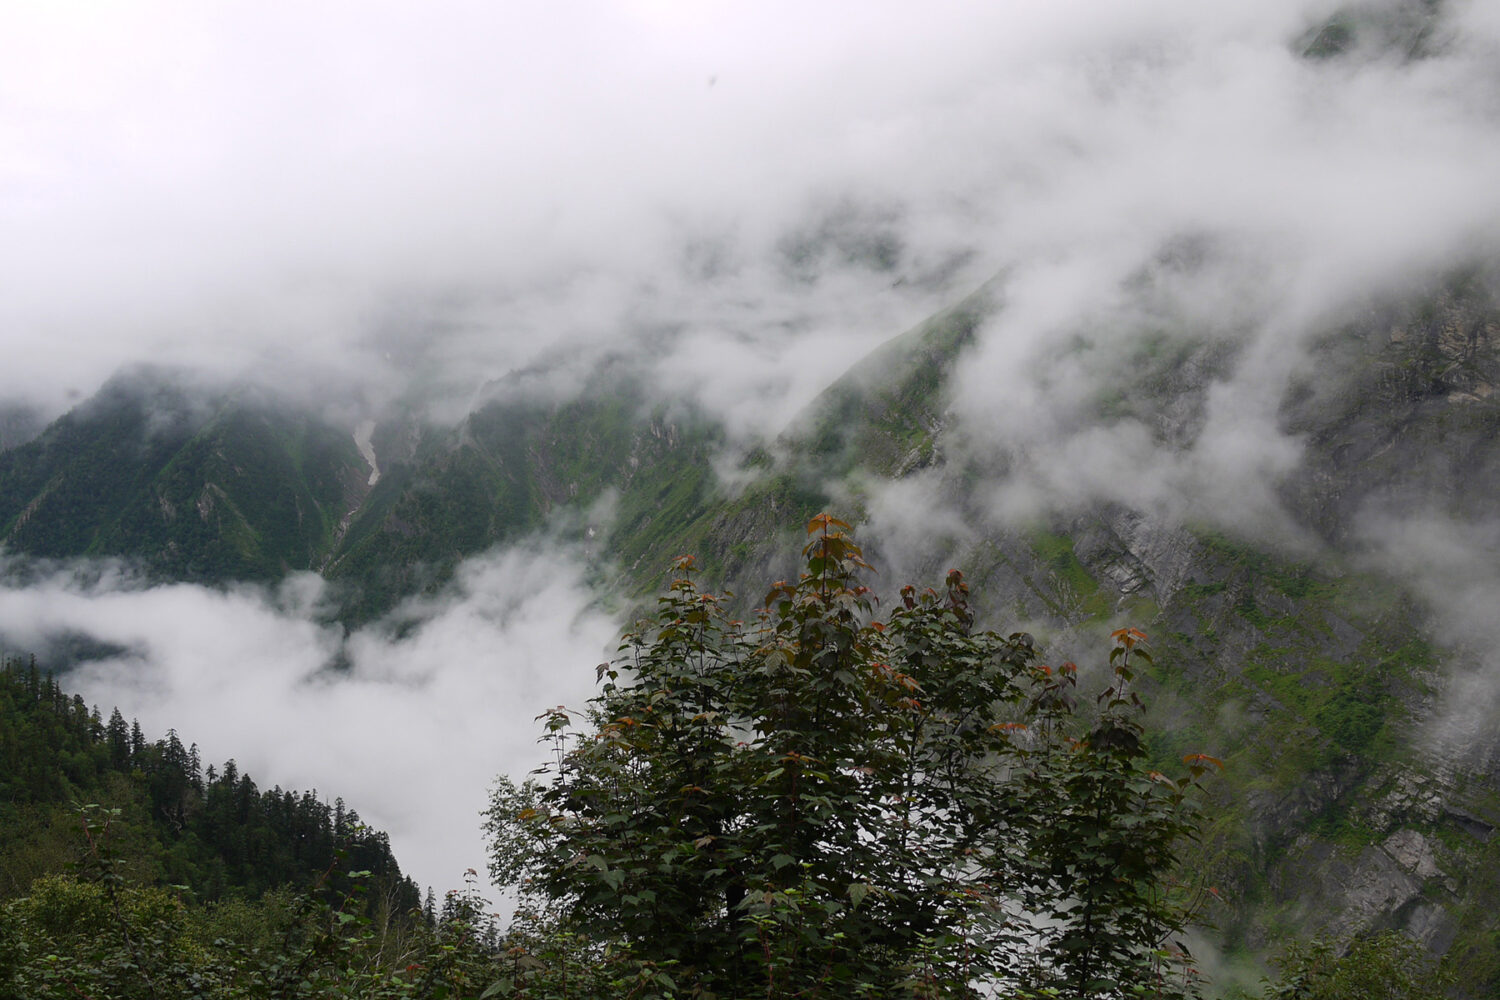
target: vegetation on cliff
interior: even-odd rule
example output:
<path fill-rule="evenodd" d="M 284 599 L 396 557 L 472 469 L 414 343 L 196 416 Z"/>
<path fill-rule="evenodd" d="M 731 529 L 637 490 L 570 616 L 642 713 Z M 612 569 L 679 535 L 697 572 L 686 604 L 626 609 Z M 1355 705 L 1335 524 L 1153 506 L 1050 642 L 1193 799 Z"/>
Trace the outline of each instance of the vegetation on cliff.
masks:
<path fill-rule="evenodd" d="M 734 620 L 725 597 L 699 589 L 686 556 L 655 615 L 624 637 L 620 659 L 599 666 L 600 693 L 581 714 L 554 708 L 540 717 L 555 757 L 538 782 L 498 782 L 487 817 L 493 881 L 517 894 L 517 914 L 503 931 L 473 888 L 421 907 L 384 846 L 350 811 L 278 791 L 258 795 L 247 777 L 197 772 L 196 754 L 172 735 L 152 745 L 116 714 L 107 723 L 30 665 L 12 664 L 3 676 L 3 738 L 17 765 L 7 776 L 10 898 L 0 909 L 0 992 L 39 998 L 525 998 L 1006 997 L 1010 1000 L 1201 996 L 1207 984 L 1184 940 L 1217 890 L 1188 859 L 1205 826 L 1200 781 L 1222 769 L 1219 760 L 1190 752 L 1164 769 L 1143 728 L 1142 671 L 1156 669 L 1142 631 L 1118 628 L 1096 699 L 1081 698 L 1078 667 L 1041 664 L 1031 636 L 979 630 L 965 579 L 953 570 L 938 589 L 905 588 L 885 613 L 861 578 L 870 571 L 846 524 L 824 515 L 811 521 L 800 579 L 773 583 L 752 623 Z M 1375 969 L 1390 968 L 1413 997 L 1435 996 L 1441 979 L 1406 939 L 1384 935 L 1345 955 L 1320 941 L 1292 949 L 1267 999 L 1348 1000 Z M 25 886 L 13 859 L 33 859 Z"/>

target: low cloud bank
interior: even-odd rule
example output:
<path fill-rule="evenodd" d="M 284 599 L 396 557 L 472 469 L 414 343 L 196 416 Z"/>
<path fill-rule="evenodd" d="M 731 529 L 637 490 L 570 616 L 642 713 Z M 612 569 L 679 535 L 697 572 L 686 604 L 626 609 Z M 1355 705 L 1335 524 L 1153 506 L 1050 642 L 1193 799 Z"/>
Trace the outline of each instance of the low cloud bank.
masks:
<path fill-rule="evenodd" d="M 80 663 L 63 683 L 106 713 L 115 704 L 155 739 L 174 726 L 185 742 L 197 742 L 205 763 L 233 759 L 263 787 L 315 789 L 325 798 L 341 797 L 368 822 L 390 833 L 394 852 L 408 875 L 439 890 L 461 886 L 464 868 L 486 869 L 479 817 L 489 784 L 501 772 L 520 778 L 543 761 L 535 715 L 559 703 L 580 708 L 593 689 L 595 664 L 613 654 L 618 625 L 592 605 L 578 554 L 538 543 L 469 560 L 443 597 L 401 610 L 410 627 L 397 637 L 377 624 L 351 633 L 320 623 L 317 613 L 325 585 L 313 575 L 294 576 L 272 591 L 247 587 L 219 590 L 189 585 L 148 585 L 121 568 L 81 563 L 24 583 L 0 583 L 0 621 L 11 650 L 39 649 L 54 635 L 84 636 L 127 652 Z"/>

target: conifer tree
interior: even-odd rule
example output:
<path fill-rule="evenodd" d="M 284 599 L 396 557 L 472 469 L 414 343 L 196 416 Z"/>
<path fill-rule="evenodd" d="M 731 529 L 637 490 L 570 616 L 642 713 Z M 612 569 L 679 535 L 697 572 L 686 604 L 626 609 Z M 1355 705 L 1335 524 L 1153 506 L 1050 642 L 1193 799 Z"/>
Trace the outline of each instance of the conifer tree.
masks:
<path fill-rule="evenodd" d="M 131 752 L 131 733 L 120 711 L 117 706 L 112 713 L 106 727 L 106 733 L 112 766 L 117 769 L 123 769 L 128 765 Z"/>

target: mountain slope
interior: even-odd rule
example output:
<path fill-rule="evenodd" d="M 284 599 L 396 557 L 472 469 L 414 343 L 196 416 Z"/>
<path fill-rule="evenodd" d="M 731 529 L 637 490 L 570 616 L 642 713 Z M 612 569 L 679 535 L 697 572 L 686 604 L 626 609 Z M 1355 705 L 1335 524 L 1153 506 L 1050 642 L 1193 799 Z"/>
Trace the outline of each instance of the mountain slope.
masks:
<path fill-rule="evenodd" d="M 1139 494 L 1061 495 L 1016 517 L 992 502 L 1039 457 L 976 425 L 956 406 L 964 364 L 983 323 L 1005 318 L 1003 280 L 894 340 L 841 376 L 777 441 L 745 456 L 731 489 L 713 471 L 723 435 L 707 416 L 656 401 L 626 365 L 604 367 L 571 399 L 540 394 L 520 375 L 488 387 L 484 401 L 455 427 L 388 418 L 373 436 L 383 475 L 372 489 L 352 435 L 293 412 L 248 406 L 243 395 L 200 406 L 163 379 L 130 394 L 113 385 L 29 444 L 0 457 L 7 545 L 36 555 L 119 554 L 142 558 L 162 576 L 193 579 L 267 578 L 289 568 L 319 568 L 348 588 L 347 618 L 371 619 L 414 592 L 440 587 L 462 559 L 546 528 L 586 542 L 598 559 L 599 589 L 626 604 L 656 590 L 663 569 L 678 552 L 697 552 L 708 578 L 735 589 L 789 573 L 786 536 L 811 514 L 831 507 L 855 519 L 889 590 L 962 566 L 990 626 L 1035 630 L 1052 657 L 1084 659 L 1105 630 L 1128 622 L 1153 634 L 1158 665 L 1145 680 L 1159 755 L 1206 751 L 1227 760 L 1209 837 L 1193 864 L 1225 900 L 1207 913 L 1229 958 L 1258 955 L 1288 935 L 1399 927 L 1460 958 L 1466 991 L 1480 996 L 1500 985 L 1489 943 L 1500 930 L 1489 901 L 1499 889 L 1500 747 L 1484 705 L 1459 748 L 1441 741 L 1458 687 L 1476 662 L 1420 577 L 1404 573 L 1391 541 L 1410 525 L 1436 523 L 1463 537 L 1490 516 L 1500 479 L 1499 308 L 1478 271 L 1411 298 L 1372 303 L 1311 340 L 1272 416 L 1292 458 L 1257 481 L 1277 516 L 1243 521 L 1154 487 Z M 1205 454 L 1217 403 L 1243 360 L 1235 343 L 1156 319 L 1103 341 L 1084 334 L 1046 349 L 1027 364 L 1091 364 L 1129 374 L 1077 403 L 1077 425 L 1127 431 L 1163 454 Z"/>
<path fill-rule="evenodd" d="M 1105 629 L 1128 623 L 1144 627 L 1156 638 L 1158 665 L 1147 682 L 1160 755 L 1207 751 L 1228 761 L 1210 841 L 1194 863 L 1222 892 L 1209 914 L 1230 957 L 1257 954 L 1289 934 L 1401 928 L 1460 960 L 1462 985 L 1473 996 L 1500 987 L 1500 968 L 1486 956 L 1500 923 L 1487 905 L 1500 881 L 1491 839 L 1500 822 L 1500 771 L 1493 726 L 1481 726 L 1457 757 L 1436 750 L 1431 734 L 1443 726 L 1453 677 L 1467 668 L 1428 599 L 1386 559 L 1379 531 L 1393 519 L 1440 518 L 1462 529 L 1491 515 L 1500 453 L 1493 388 L 1500 365 L 1500 312 L 1482 280 L 1469 274 L 1416 301 L 1382 302 L 1313 341 L 1312 360 L 1281 401 L 1277 425 L 1302 451 L 1274 488 L 1286 522 L 1275 532 L 1110 500 L 1063 503 L 1019 523 L 994 514 L 982 497 L 1011 474 L 1007 457 L 977 447 L 945 404 L 975 321 L 1002 306 L 971 303 L 899 339 L 832 387 L 753 468 L 751 485 L 680 525 L 685 548 L 703 554 L 710 574 L 732 587 L 790 571 L 779 562 L 788 528 L 830 503 L 860 519 L 876 516 L 865 548 L 881 568 L 936 579 L 947 564 L 963 566 L 992 626 L 1032 628 L 1058 659 L 1087 656 Z M 1120 351 L 1131 360 L 1132 391 L 1091 398 L 1084 422 L 1138 421 L 1156 441 L 1187 449 L 1203 435 L 1207 400 L 1236 362 L 1225 345 L 1155 327 Z M 923 537 L 919 556 L 893 527 L 881 493 L 904 481 L 921 508 L 904 512 L 905 529 Z"/>
<path fill-rule="evenodd" d="M 552 525 L 579 536 L 607 533 L 595 546 L 634 570 L 657 562 L 657 554 L 676 543 L 672 533 L 713 499 L 714 483 L 711 461 L 721 436 L 718 426 L 691 411 L 653 402 L 630 372 L 607 368 L 595 373 L 575 399 L 554 400 L 505 383 L 490 387 L 490 398 L 454 427 L 387 424 L 377 445 L 385 471 L 330 559 L 327 576 L 357 588 L 349 612 L 358 619 L 383 612 L 405 595 L 445 583 L 460 560 Z"/>
<path fill-rule="evenodd" d="M 0 456 L 0 539 L 11 552 L 41 557 L 120 556 L 136 558 L 161 577 L 186 580 L 275 579 L 292 570 L 316 569 L 336 539 L 343 516 L 359 502 L 369 470 L 348 434 L 299 411 L 281 409 L 253 390 L 196 390 L 172 372 L 143 369 L 116 376 L 88 402 L 61 418 L 33 440 Z"/>
<path fill-rule="evenodd" d="M 1304 450 L 1277 490 L 1300 542 L 1276 541 L 1252 525 L 1239 530 L 1112 501 L 1062 505 L 1028 526 L 996 521 L 977 500 L 975 486 L 1005 478 L 1004 462 L 969 448 L 921 405 L 904 411 L 909 425 L 938 428 L 928 448 L 933 457 L 922 496 L 948 503 L 966 526 L 936 558 L 965 567 L 997 626 L 1028 622 L 1060 658 L 1087 647 L 1102 624 L 1141 624 L 1159 640 L 1152 699 L 1162 754 L 1206 750 L 1229 760 L 1214 849 L 1202 859 L 1232 903 L 1213 915 L 1231 948 L 1260 949 L 1290 930 L 1347 933 L 1381 927 L 1404 927 L 1436 949 L 1461 955 L 1465 987 L 1479 995 L 1495 989 L 1500 969 L 1482 957 L 1500 926 L 1486 908 L 1497 876 L 1490 838 L 1500 821 L 1500 778 L 1492 726 L 1465 748 L 1462 761 L 1433 752 L 1432 732 L 1443 725 L 1449 677 L 1465 668 L 1429 604 L 1383 560 L 1378 531 L 1396 519 L 1438 518 L 1462 531 L 1492 515 L 1500 448 L 1493 390 L 1500 367 L 1500 313 L 1482 281 L 1466 275 L 1418 302 L 1385 303 L 1314 342 L 1314 362 L 1283 400 L 1278 423 Z M 1159 331 L 1144 332 L 1133 394 L 1094 400 L 1093 422 L 1140 418 L 1158 440 L 1188 447 L 1202 431 L 1203 401 L 1225 369 L 1221 348 L 1184 338 L 1170 351 L 1154 347 Z M 835 394 L 819 416 L 841 424 L 856 407 Z M 862 494 L 857 467 L 845 477 L 850 496 Z M 893 398 L 894 377 L 866 400 Z M 932 574 L 940 565 L 929 557 L 918 568 Z"/>

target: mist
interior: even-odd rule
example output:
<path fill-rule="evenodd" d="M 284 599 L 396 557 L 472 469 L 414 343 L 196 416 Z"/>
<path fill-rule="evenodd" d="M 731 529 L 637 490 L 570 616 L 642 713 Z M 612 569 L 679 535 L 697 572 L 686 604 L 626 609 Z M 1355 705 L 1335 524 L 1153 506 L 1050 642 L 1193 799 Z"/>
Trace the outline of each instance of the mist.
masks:
<path fill-rule="evenodd" d="M 881 343 L 995 278 L 999 304 L 962 360 L 950 415 L 970 457 L 1004 469 L 975 500 L 999 524 L 1102 501 L 1302 544 L 1275 491 L 1303 454 L 1277 414 L 1314 341 L 1376 294 L 1423 290 L 1453 268 L 1500 254 L 1500 18 L 1486 2 L 1336 4 L 1325 0 L 968 3 L 606 2 L 362 5 L 319 0 L 287 12 L 256 3 L 10 4 L 0 13 L 0 399 L 55 417 L 125 365 L 150 359 L 221 379 L 253 379 L 337 412 L 351 429 L 416 393 L 434 414 L 461 417 L 483 384 L 528 367 L 633 356 L 664 398 L 691 401 L 724 422 L 731 455 L 780 434 L 826 385 Z M 466 562 L 449 592 L 397 612 L 409 632 L 378 623 L 347 636 L 321 622 L 322 583 L 302 576 L 271 589 L 147 585 L 119 566 L 77 565 L 0 590 L 0 629 L 17 649 L 67 632 L 127 650 L 89 663 L 68 678 L 92 704 L 117 705 L 157 736 L 173 725 L 211 761 L 232 757 L 259 782 L 337 794 L 392 837 L 399 861 L 420 880 L 443 888 L 481 860 L 477 816 L 490 777 L 531 767 L 537 711 L 582 700 L 620 625 L 593 604 L 580 555 L 551 540 Z M 1152 331 L 1194 353 L 1211 377 L 1194 413 L 1093 421 L 1091 400 L 1133 390 L 1132 343 Z M 916 477 L 871 501 L 876 529 L 897 549 L 944 543 L 969 529 L 955 514 L 930 512 L 937 485 Z M 1365 27 L 1341 57 L 1304 57 L 1337 8 Z"/>
<path fill-rule="evenodd" d="M 253 4 L 144 4 L 121 10 L 17 4 L 3 14 L 0 210 L 6 229 L 0 323 L 8 358 L 0 390 L 54 413 L 124 364 L 144 357 L 326 394 L 338 388 L 378 401 L 417 380 L 455 395 L 541 358 L 643 348 L 659 359 L 662 389 L 709 404 L 744 435 L 775 431 L 852 360 L 1006 267 L 1020 267 L 1005 319 L 989 330 L 969 369 L 991 398 L 1027 400 L 1004 374 L 1109 306 L 1121 282 L 1176 238 L 1210 236 L 1233 249 L 1222 274 L 1196 278 L 1173 293 L 1194 316 L 1244 314 L 1293 338 L 1319 311 L 1368 286 L 1473 252 L 1496 228 L 1496 24 L 1479 3 L 1444 5 L 1429 56 L 1413 60 L 1381 51 L 1317 63 L 1298 56 L 1333 5 L 1286 1 L 1219 5 L 1210 14 L 1188 3 L 931 5 L 703 4 L 691 10 L 645 1 L 509 5 L 504 12 L 461 2 L 355 11 L 340 3 L 303 4 L 294 20 Z"/>
<path fill-rule="evenodd" d="M 1495 716 L 1500 707 L 1500 625 L 1494 613 L 1500 599 L 1500 574 L 1493 555 L 1500 550 L 1500 524 L 1493 520 L 1477 522 L 1457 519 L 1433 510 L 1412 511 L 1400 518 L 1370 516 L 1363 519 L 1361 529 L 1371 564 L 1403 580 L 1425 608 L 1431 634 L 1447 653 L 1451 669 L 1432 679 L 1428 723 L 1419 734 L 1417 746 L 1442 774 L 1452 774 L 1458 767 L 1493 774 L 1498 750 L 1492 737 Z"/>
<path fill-rule="evenodd" d="M 613 654 L 618 626 L 594 606 L 581 555 L 539 538 L 465 564 L 445 593 L 393 611 L 405 629 L 378 623 L 346 634 L 321 613 L 327 586 L 313 574 L 299 574 L 270 589 L 246 586 L 223 590 L 180 584 L 152 585 L 119 564 L 85 563 L 30 571 L 27 584 L 0 584 L 2 639 L 13 650 L 41 650 L 57 640 L 81 636 L 121 652 L 89 659 L 67 673 L 62 684 L 108 715 L 112 705 L 139 722 L 150 740 L 174 727 L 185 744 L 196 742 L 206 766 L 231 759 L 263 788 L 315 789 L 326 802 L 340 796 L 372 826 L 388 833 L 403 872 L 440 892 L 461 885 L 465 868 L 484 870 L 487 856 L 478 825 L 489 785 L 499 773 L 522 776 L 545 761 L 534 716 L 558 703 L 581 709 L 594 687 L 594 665 Z"/>

